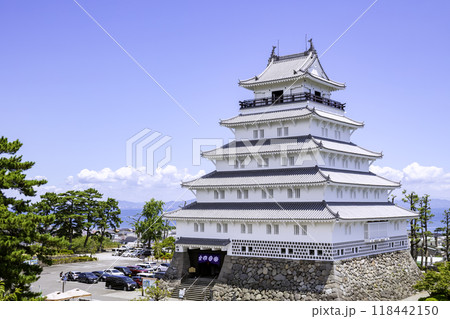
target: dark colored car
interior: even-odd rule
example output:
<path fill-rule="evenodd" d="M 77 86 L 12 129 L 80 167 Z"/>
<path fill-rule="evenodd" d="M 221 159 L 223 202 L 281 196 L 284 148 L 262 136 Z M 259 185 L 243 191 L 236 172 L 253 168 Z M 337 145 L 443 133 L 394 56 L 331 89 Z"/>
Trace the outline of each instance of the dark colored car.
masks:
<path fill-rule="evenodd" d="M 107 278 L 105 283 L 105 287 L 111 289 L 122 289 L 125 291 L 131 290 L 135 290 L 138 286 L 136 282 L 132 279 L 130 277 L 122 276 L 112 276 Z"/>
<path fill-rule="evenodd" d="M 91 283 L 97 283 L 99 278 L 93 273 L 91 272 L 82 272 L 84 273 L 80 273 L 77 278 L 78 282 Z"/>
<path fill-rule="evenodd" d="M 93 271 L 92 273 L 98 277 L 98 281 L 102 281 L 102 282 L 106 281 L 106 278 L 113 276 L 109 274 L 102 271 Z"/>
<path fill-rule="evenodd" d="M 134 280 L 132 281 L 135 281 L 138 287 L 138 288 L 142 287 L 142 277 L 138 276 L 133 276 L 130 278 Z"/>
<path fill-rule="evenodd" d="M 165 276 L 165 272 L 159 271 L 158 272 L 154 272 L 154 278 L 161 279 Z"/>
<path fill-rule="evenodd" d="M 139 275 L 139 273 L 147 273 L 148 271 L 149 270 L 142 267 L 135 265 L 133 266 L 127 266 L 133 274 L 134 275 Z"/>
<path fill-rule="evenodd" d="M 120 271 L 126 276 L 130 277 L 134 274 L 133 273 L 128 267 L 121 266 L 117 266 L 113 268 L 116 269 Z"/>
<path fill-rule="evenodd" d="M 148 257 L 152 255 L 152 250 L 147 249 L 143 249 L 145 250 L 140 251 L 138 255 L 139 258 L 143 258 Z"/>

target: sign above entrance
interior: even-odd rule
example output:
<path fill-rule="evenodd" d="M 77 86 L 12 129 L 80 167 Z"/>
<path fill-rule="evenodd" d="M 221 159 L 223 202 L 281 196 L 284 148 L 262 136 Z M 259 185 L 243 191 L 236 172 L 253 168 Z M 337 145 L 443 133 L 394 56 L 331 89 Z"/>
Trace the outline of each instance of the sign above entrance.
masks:
<path fill-rule="evenodd" d="M 216 254 L 199 254 L 198 257 L 198 263 L 209 263 L 213 264 L 220 265 L 220 256 Z"/>

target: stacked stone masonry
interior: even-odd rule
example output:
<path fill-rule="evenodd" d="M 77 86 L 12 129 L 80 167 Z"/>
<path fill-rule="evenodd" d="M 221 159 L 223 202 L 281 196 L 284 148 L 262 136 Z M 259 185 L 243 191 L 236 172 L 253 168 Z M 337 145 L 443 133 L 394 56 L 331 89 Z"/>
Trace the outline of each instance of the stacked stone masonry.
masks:
<path fill-rule="evenodd" d="M 213 300 L 355 300 L 401 300 L 415 293 L 412 287 L 421 276 L 421 272 L 412 259 L 408 251 L 394 252 L 333 262 L 327 261 L 285 260 L 270 258 L 261 258 L 230 256 L 226 257 L 218 282 L 213 289 Z"/>

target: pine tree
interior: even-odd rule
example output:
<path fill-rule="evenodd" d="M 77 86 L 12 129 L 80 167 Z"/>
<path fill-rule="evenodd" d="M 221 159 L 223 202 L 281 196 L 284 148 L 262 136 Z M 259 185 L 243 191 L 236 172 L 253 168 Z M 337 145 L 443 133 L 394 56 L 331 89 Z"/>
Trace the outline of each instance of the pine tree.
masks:
<path fill-rule="evenodd" d="M 118 206 L 118 202 L 115 199 L 109 198 L 105 201 L 99 201 L 97 209 L 98 209 L 97 219 L 95 220 L 95 224 L 97 228 L 98 232 L 97 233 L 99 238 L 100 246 L 100 252 L 103 247 L 104 238 L 109 234 L 105 231 L 109 228 L 115 229 L 121 225 L 122 221 L 119 216 L 121 212 Z"/>
<path fill-rule="evenodd" d="M 420 198 L 419 209 L 420 215 L 419 219 L 421 224 L 422 232 L 421 231 L 422 242 L 421 267 L 425 266 L 424 265 L 424 256 L 426 259 L 426 265 L 428 265 L 428 238 L 432 233 L 428 231 L 428 227 L 431 222 L 430 219 L 435 216 L 431 212 L 430 202 L 429 195 L 425 195 Z"/>
<path fill-rule="evenodd" d="M 142 213 L 138 217 L 133 224 L 142 242 L 149 248 L 151 247 L 151 242 L 161 238 L 164 227 L 162 218 L 163 208 L 164 203 L 161 201 L 156 201 L 153 197 L 150 201 L 145 203 Z"/>
<path fill-rule="evenodd" d="M 410 221 L 410 252 L 412 257 L 415 262 L 418 256 L 418 246 L 420 242 L 420 236 L 421 228 L 417 218 L 412 218 Z M 409 203 L 411 211 L 417 211 L 417 205 L 419 202 L 419 197 L 414 191 L 408 194 L 406 190 L 403 190 L 402 194 L 404 195 L 402 202 Z"/>
<path fill-rule="evenodd" d="M 440 227 L 435 230 L 439 232 L 444 236 L 444 241 L 443 243 L 446 261 L 448 262 L 450 259 L 450 248 L 449 250 L 450 244 L 450 209 L 444 211 L 444 219 L 440 221 L 443 225 L 443 227 Z"/>
<path fill-rule="evenodd" d="M 41 266 L 30 264 L 26 262 L 36 256 L 40 261 L 48 262 L 48 255 L 54 253 L 52 249 L 57 241 L 48 234 L 42 234 L 37 230 L 42 225 L 51 224 L 53 216 L 40 216 L 34 213 L 30 200 L 23 198 L 36 196 L 35 187 L 45 184 L 46 180 L 39 180 L 27 179 L 24 172 L 32 168 L 35 162 L 22 161 L 22 156 L 15 155 L 23 145 L 17 140 L 9 143 L 6 137 L 0 137 L 0 277 L 2 296 L 13 296 L 17 300 L 26 300 L 39 295 L 30 291 L 30 284 L 37 280 L 42 270 Z"/>

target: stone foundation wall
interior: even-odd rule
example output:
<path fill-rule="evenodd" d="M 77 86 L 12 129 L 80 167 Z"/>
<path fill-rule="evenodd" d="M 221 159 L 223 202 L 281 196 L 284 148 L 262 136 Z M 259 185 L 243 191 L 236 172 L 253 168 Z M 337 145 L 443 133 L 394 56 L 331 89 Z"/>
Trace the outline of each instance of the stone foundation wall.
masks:
<path fill-rule="evenodd" d="M 187 273 L 190 266 L 190 262 L 188 253 L 186 252 L 175 252 L 171 261 L 170 266 L 167 270 L 165 275 L 166 279 L 170 278 L 171 279 L 181 279 L 183 275 L 183 274 Z"/>
<path fill-rule="evenodd" d="M 398 300 L 403 299 L 416 292 L 410 287 L 420 278 L 421 273 L 407 251 L 399 251 L 379 255 L 332 262 L 319 261 L 289 260 L 227 256 L 224 262 L 218 283 L 213 287 L 213 300 Z"/>

